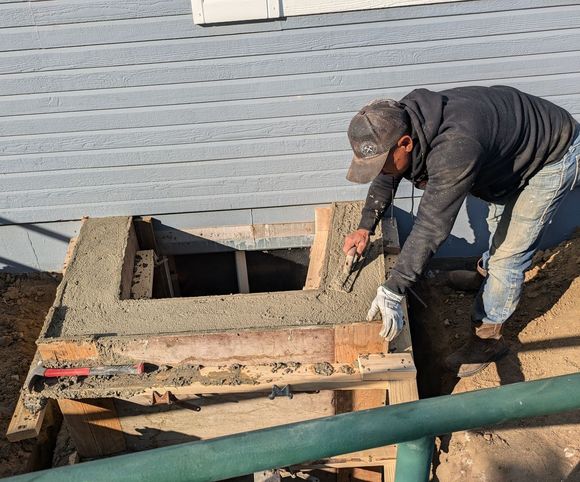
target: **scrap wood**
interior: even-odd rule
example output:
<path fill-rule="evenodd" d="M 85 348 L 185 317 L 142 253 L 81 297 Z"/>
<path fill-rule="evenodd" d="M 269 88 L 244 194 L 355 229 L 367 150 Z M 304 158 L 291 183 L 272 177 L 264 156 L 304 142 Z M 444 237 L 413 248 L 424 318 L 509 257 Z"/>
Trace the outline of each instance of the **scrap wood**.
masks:
<path fill-rule="evenodd" d="M 197 366 L 166 368 L 141 375 L 131 375 L 113 376 L 109 378 L 97 377 L 80 378 L 76 380 L 69 380 L 66 384 L 46 383 L 41 391 L 29 396 L 55 399 L 74 399 L 115 397 L 130 400 L 147 400 L 146 404 L 150 404 L 154 390 L 160 393 L 170 390 L 173 394 L 263 392 L 271 392 L 274 385 L 283 386 L 289 385 L 295 392 L 323 390 L 350 390 L 354 388 L 384 388 L 386 381 L 414 378 L 416 374 L 415 367 L 409 354 L 377 354 L 363 356 L 356 364 L 334 363 L 326 363 L 302 364 L 289 362 L 250 366 L 234 365 L 227 367 L 203 367 Z"/>
<path fill-rule="evenodd" d="M 17 442 L 23 440 L 37 437 L 40 432 L 46 411 L 46 406 L 35 412 L 35 413 L 27 409 L 24 403 L 24 398 L 21 392 L 6 433 L 7 439 L 11 442 Z"/>

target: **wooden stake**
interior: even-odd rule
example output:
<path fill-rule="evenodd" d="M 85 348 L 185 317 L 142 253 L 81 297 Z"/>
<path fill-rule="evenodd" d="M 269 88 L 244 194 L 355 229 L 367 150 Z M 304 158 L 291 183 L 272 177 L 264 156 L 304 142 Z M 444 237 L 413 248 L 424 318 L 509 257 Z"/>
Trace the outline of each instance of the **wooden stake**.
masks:
<path fill-rule="evenodd" d="M 235 257 L 237 278 L 239 291 L 241 293 L 248 293 L 250 292 L 248 276 L 247 268 L 247 264 L 245 251 L 235 251 Z"/>

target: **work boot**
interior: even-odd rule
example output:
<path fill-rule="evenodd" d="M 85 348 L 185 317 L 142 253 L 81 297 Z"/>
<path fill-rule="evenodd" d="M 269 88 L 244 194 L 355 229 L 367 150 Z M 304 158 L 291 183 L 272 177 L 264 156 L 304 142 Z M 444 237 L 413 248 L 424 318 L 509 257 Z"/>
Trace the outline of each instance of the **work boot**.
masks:
<path fill-rule="evenodd" d="M 509 350 L 501 334 L 502 324 L 482 323 L 480 322 L 475 328 L 469 340 L 461 347 L 456 351 L 447 357 L 445 361 L 447 368 L 461 378 L 472 376 L 487 367 L 491 362 L 496 361 L 503 357 Z"/>
<path fill-rule="evenodd" d="M 476 271 L 464 270 L 456 270 L 448 272 L 447 283 L 452 289 L 463 291 L 478 291 L 480 288 L 483 281 L 487 275 L 487 270 L 484 269 L 482 265 L 482 259 L 480 258 L 477 263 Z"/>

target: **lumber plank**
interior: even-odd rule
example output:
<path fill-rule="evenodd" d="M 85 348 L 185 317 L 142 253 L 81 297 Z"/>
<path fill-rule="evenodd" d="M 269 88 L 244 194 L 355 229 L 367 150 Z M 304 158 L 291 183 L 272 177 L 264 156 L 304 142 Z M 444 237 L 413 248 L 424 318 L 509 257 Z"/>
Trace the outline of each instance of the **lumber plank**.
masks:
<path fill-rule="evenodd" d="M 231 251 L 242 249 L 247 250 L 263 250 L 282 248 L 310 246 L 314 238 L 315 222 L 299 222 L 295 223 L 254 224 L 186 229 L 179 230 L 165 227 L 156 233 L 156 238 L 160 247 L 160 253 L 166 255 L 173 255 L 188 254 L 193 252 L 201 254 L 205 253 Z"/>
<path fill-rule="evenodd" d="M 24 405 L 24 395 L 21 393 L 18 400 L 10 422 L 6 434 L 7 439 L 11 442 L 15 442 L 31 438 L 35 438 L 39 435 L 45 415 L 46 407 L 43 407 L 42 409 L 35 413 L 30 412 Z"/>
<path fill-rule="evenodd" d="M 295 393 L 292 399 L 285 397 L 278 397 L 271 401 L 265 393 L 221 395 L 210 394 L 185 396 L 177 395 L 175 401 L 170 405 L 161 405 L 146 407 L 136 405 L 132 402 L 116 399 L 115 403 L 129 450 L 140 450 L 201 439 L 202 440 L 296 422 L 333 415 L 332 391 L 323 391 L 319 393 Z"/>
<path fill-rule="evenodd" d="M 126 450 L 126 444 L 121 425 L 115 408 L 113 399 L 92 399 L 74 400 L 60 399 L 58 404 L 67 424 L 73 442 L 80 456 L 86 458 L 91 458 L 114 454 Z"/>
<path fill-rule="evenodd" d="M 335 362 L 352 363 L 359 360 L 359 355 L 373 353 L 382 353 L 386 351 L 386 342 L 379 334 L 382 323 L 359 323 L 335 327 Z M 379 385 L 374 389 L 363 389 L 337 392 L 335 396 L 335 407 L 336 413 L 342 413 L 379 407 L 385 405 L 386 401 L 385 385 Z M 364 463 L 359 459 L 364 458 L 372 459 L 372 452 L 364 451 L 354 454 L 345 454 L 340 458 L 356 460 L 355 466 L 340 468 L 337 473 L 337 481 L 345 481 L 363 480 L 371 482 L 381 482 L 382 473 L 361 467 L 365 465 L 382 466 L 382 462 L 374 462 Z"/>
<path fill-rule="evenodd" d="M 407 379 L 405 380 L 391 380 L 387 382 L 388 400 L 390 405 L 417 400 L 419 399 L 417 385 L 415 379 Z"/>
<path fill-rule="evenodd" d="M 99 360 L 98 346 L 101 342 L 107 345 L 111 356 L 120 357 L 129 362 L 145 361 L 152 364 L 167 365 L 197 364 L 209 366 L 213 365 L 246 364 L 256 365 L 275 362 L 287 362 L 314 363 L 334 360 L 334 348 L 335 326 L 322 326 L 316 327 L 307 326 L 276 330 L 250 330 L 209 333 L 194 333 L 174 334 L 134 337 L 112 336 L 103 336 L 96 340 L 58 340 L 54 341 L 43 340 L 37 344 L 43 360 L 60 361 Z"/>
<path fill-rule="evenodd" d="M 370 380 L 364 380 L 356 365 L 341 363 L 326 363 L 308 364 L 286 364 L 282 363 L 256 366 L 222 366 L 170 369 L 155 372 L 142 377 L 138 376 L 117 377 L 110 379 L 106 386 L 90 377 L 71 383 L 65 387 L 45 387 L 40 394 L 47 398 L 67 399 L 104 398 L 111 395 L 145 405 L 150 405 L 154 391 L 162 394 L 169 391 L 173 394 L 189 395 L 199 393 L 249 393 L 258 392 L 271 393 L 273 385 L 282 386 L 290 385 L 292 392 L 299 392 L 325 390 L 351 390 L 359 388 L 369 388 L 372 395 L 378 395 L 378 401 L 372 400 L 375 406 L 384 405 L 385 397 L 384 387 L 387 381 L 403 379 L 413 379 L 416 373 L 394 363 L 389 366 L 385 363 L 381 374 L 377 368 Z M 368 402 L 363 404 L 359 402 L 355 408 L 370 408 Z"/>
<path fill-rule="evenodd" d="M 385 352 L 386 346 L 385 340 L 379 334 L 381 327 L 381 323 L 372 322 L 370 323 L 360 323 L 338 326 L 335 329 L 335 361 L 338 363 L 353 363 L 358 362 L 359 355 L 371 353 L 381 353 Z M 377 407 L 385 404 L 386 394 L 385 390 L 367 390 L 357 391 L 353 390 L 352 392 L 337 393 L 336 400 L 337 413 L 341 413 Z"/>
<path fill-rule="evenodd" d="M 386 482 L 395 482 L 396 460 L 397 459 L 392 459 L 394 460 L 389 460 L 384 463 L 383 468 L 383 481 Z"/>
<path fill-rule="evenodd" d="M 154 231 L 153 222 L 153 218 L 150 216 L 146 216 L 141 218 L 134 218 L 133 223 L 138 242 L 140 248 L 144 250 L 152 249 L 159 255 L 159 250 L 156 239 Z"/>
<path fill-rule="evenodd" d="M 173 279 L 171 274 L 170 263 L 168 258 L 161 256 L 160 249 L 156 237 L 154 227 L 154 219 L 150 216 L 143 216 L 145 217 L 133 219 L 133 223 L 139 246 L 141 250 L 153 250 L 156 256 L 160 259 L 159 263 L 155 265 L 153 281 L 153 296 L 156 298 L 162 298 L 173 297 L 175 294 L 175 287 L 173 283 Z"/>
<path fill-rule="evenodd" d="M 318 469 L 326 467 L 335 468 L 354 468 L 366 466 L 380 466 L 396 458 L 396 447 L 392 445 L 347 454 L 336 456 L 321 460 L 308 462 L 295 467 L 298 469 Z"/>
<path fill-rule="evenodd" d="M 93 340 L 85 340 L 81 341 L 71 340 L 59 340 L 48 343 L 37 343 L 37 349 L 43 361 L 50 361 L 61 362 L 97 359 L 99 355 L 97 348 Z"/>
<path fill-rule="evenodd" d="M 363 355 L 358 358 L 360 372 L 363 380 L 383 380 L 385 372 L 395 371 L 408 373 L 408 377 L 412 378 L 416 377 L 416 369 L 412 355 L 408 353 L 396 354 L 373 354 Z"/>
<path fill-rule="evenodd" d="M 332 208 L 317 208 L 315 211 L 315 234 L 314 241 L 311 247 L 310 256 L 310 261 L 305 284 L 304 289 L 318 289 L 320 285 L 326 250 L 332 214 Z"/>
<path fill-rule="evenodd" d="M 346 363 L 352 363 L 356 361 L 361 354 L 378 353 L 382 353 L 386 352 L 386 341 L 379 335 L 383 322 L 377 321 L 372 322 L 364 322 L 335 325 L 335 339 L 334 343 L 335 357 L 335 362 Z"/>

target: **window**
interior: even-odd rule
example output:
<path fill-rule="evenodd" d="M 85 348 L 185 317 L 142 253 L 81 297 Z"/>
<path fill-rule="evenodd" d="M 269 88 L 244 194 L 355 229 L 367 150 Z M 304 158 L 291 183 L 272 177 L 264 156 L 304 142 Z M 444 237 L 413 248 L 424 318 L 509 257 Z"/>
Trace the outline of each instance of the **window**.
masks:
<path fill-rule="evenodd" d="M 373 9 L 435 3 L 446 3 L 452 1 L 464 1 L 462 0 L 192 0 L 193 19 L 195 24 L 207 24 L 246 21 L 251 20 L 272 19 L 291 16 Z"/>

